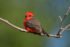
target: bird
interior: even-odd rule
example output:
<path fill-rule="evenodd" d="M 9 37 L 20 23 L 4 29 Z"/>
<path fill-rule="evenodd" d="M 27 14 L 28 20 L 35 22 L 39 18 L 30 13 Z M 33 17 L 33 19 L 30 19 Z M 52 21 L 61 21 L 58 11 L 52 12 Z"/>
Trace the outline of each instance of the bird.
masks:
<path fill-rule="evenodd" d="M 28 12 L 25 13 L 25 16 L 23 24 L 24 24 L 24 28 L 28 31 L 27 32 L 39 35 L 41 36 L 46 35 L 49 37 L 49 34 L 46 32 L 45 32 L 40 23 L 34 16 L 35 16 L 33 12 L 28 11 Z"/>

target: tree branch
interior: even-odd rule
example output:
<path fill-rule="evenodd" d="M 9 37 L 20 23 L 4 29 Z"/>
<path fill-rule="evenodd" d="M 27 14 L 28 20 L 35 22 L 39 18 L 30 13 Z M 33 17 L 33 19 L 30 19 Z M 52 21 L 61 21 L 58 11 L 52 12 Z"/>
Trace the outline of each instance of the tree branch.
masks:
<path fill-rule="evenodd" d="M 0 18 L 0 21 L 2 21 L 7 24 L 16 29 L 24 32 L 26 32 L 28 31 L 24 29 L 14 25 L 15 24 L 10 23 L 9 21 L 2 18 Z"/>
<path fill-rule="evenodd" d="M 61 36 L 64 31 L 65 31 L 66 29 L 67 31 L 70 26 L 70 24 L 69 24 L 64 27 L 62 27 L 63 22 L 68 15 L 69 15 L 70 11 L 70 6 L 67 11 L 63 17 L 63 19 L 60 15 L 59 17 L 61 21 L 60 25 L 61 23 L 60 28 L 57 34 L 55 35 L 60 36 Z"/>

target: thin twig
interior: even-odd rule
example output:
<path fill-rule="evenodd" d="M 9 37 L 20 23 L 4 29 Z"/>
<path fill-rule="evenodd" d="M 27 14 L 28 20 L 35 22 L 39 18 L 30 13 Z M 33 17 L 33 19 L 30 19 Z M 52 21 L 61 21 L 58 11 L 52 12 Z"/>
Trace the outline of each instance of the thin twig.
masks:
<path fill-rule="evenodd" d="M 69 14 L 70 12 L 70 6 L 62 18 L 60 15 L 59 18 L 61 22 L 60 25 L 61 23 L 60 27 L 61 29 L 63 22 Z"/>
<path fill-rule="evenodd" d="M 60 15 L 59 17 L 60 21 L 62 21 L 62 17 Z"/>
<path fill-rule="evenodd" d="M 21 31 L 28 32 L 26 30 L 17 26 L 16 26 L 8 21 L 8 20 L 1 18 L 0 17 L 0 21 L 2 21 L 7 24 L 14 28 L 15 28 Z"/>
<path fill-rule="evenodd" d="M 70 11 L 70 7 L 69 7 L 66 13 L 66 15 L 69 15 Z"/>
<path fill-rule="evenodd" d="M 60 36 L 61 36 L 63 32 L 69 28 L 70 26 L 70 24 L 69 24 L 64 27 L 62 27 L 63 23 L 63 22 L 68 15 L 69 15 L 70 11 L 70 6 L 67 11 L 63 17 L 63 19 L 60 15 L 59 17 L 61 21 L 60 25 L 61 23 L 60 28 L 57 34 L 55 35 Z"/>

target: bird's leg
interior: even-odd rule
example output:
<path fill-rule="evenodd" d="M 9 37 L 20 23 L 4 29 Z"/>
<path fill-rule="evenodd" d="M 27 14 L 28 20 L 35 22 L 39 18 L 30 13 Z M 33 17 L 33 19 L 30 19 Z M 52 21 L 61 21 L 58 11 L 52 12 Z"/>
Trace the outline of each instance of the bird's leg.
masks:
<path fill-rule="evenodd" d="M 43 30 L 43 34 L 49 37 L 50 37 L 49 33 L 48 33 L 44 31 Z"/>

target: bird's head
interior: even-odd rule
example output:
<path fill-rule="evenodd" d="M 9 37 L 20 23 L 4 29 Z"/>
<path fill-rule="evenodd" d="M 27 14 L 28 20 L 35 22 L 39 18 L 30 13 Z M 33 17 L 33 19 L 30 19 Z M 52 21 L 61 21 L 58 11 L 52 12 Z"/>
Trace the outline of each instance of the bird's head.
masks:
<path fill-rule="evenodd" d="M 34 16 L 32 12 L 26 12 L 25 14 L 25 18 L 30 19 L 34 17 L 32 16 Z"/>

